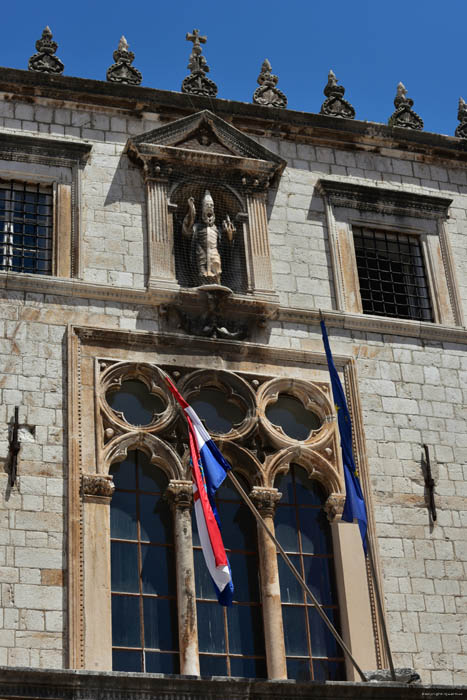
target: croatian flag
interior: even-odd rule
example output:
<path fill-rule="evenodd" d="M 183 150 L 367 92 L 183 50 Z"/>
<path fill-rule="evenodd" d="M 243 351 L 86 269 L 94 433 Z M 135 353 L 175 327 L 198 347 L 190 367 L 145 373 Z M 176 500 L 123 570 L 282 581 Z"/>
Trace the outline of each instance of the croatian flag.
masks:
<path fill-rule="evenodd" d="M 228 607 L 232 604 L 233 592 L 233 586 L 230 568 L 220 532 L 220 524 L 215 503 L 215 493 L 225 479 L 227 472 L 231 467 L 212 440 L 195 411 L 186 402 L 168 377 L 166 375 L 166 380 L 172 393 L 182 408 L 187 420 L 189 432 L 189 443 L 192 467 L 195 516 L 202 549 L 206 565 L 214 583 L 219 603 Z"/>

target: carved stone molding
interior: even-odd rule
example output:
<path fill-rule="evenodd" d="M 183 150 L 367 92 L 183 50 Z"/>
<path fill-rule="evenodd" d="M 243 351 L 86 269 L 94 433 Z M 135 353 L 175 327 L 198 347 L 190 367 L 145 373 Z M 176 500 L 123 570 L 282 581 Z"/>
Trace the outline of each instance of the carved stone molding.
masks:
<path fill-rule="evenodd" d="M 28 63 L 28 70 L 46 73 L 61 74 L 64 69 L 64 64 L 54 55 L 58 47 L 57 43 L 53 40 L 53 36 L 50 29 L 47 25 L 43 31 L 41 39 L 37 40 L 35 45 L 37 53 L 30 57 Z"/>
<path fill-rule="evenodd" d="M 92 496 L 109 499 L 112 497 L 115 487 L 113 483 L 113 479 L 111 475 L 95 474 L 82 474 L 82 492 L 84 496 Z"/>
<path fill-rule="evenodd" d="M 142 74 L 135 67 L 131 65 L 135 57 L 133 52 L 130 52 L 126 38 L 122 36 L 119 42 L 117 50 L 113 54 L 114 63 L 108 69 L 106 75 L 107 81 L 131 85 L 139 85 L 142 81 Z"/>
<path fill-rule="evenodd" d="M 345 494 L 333 493 L 327 499 L 324 505 L 324 509 L 327 515 L 329 522 L 333 522 L 336 517 L 341 517 L 343 512 L 345 501 Z"/>
<path fill-rule="evenodd" d="M 467 104 L 461 96 L 459 100 L 457 117 L 460 123 L 457 127 L 455 131 L 455 136 L 459 138 L 467 139 Z"/>
<path fill-rule="evenodd" d="M 398 127 L 416 130 L 422 130 L 424 125 L 422 118 L 417 113 L 411 109 L 414 103 L 412 99 L 407 97 L 407 90 L 401 81 L 397 87 L 397 92 L 394 101 L 395 111 L 388 120 L 388 125 L 392 127 Z"/>
<path fill-rule="evenodd" d="M 164 496 L 171 506 L 172 510 L 191 510 L 193 503 L 193 485 L 191 481 L 183 480 L 176 480 L 172 479 L 169 483 L 165 492 Z"/>
<path fill-rule="evenodd" d="M 277 505 L 283 494 L 276 488 L 269 488 L 254 486 L 249 496 L 264 519 L 267 517 L 274 518 Z"/>
<path fill-rule="evenodd" d="M 268 59 L 265 59 L 262 65 L 261 71 L 257 79 L 259 86 L 255 91 L 253 97 L 253 103 L 264 106 L 280 108 L 286 108 L 287 104 L 287 98 L 283 92 L 276 87 L 279 78 L 271 72 L 272 68 Z"/>
<path fill-rule="evenodd" d="M 327 99 L 323 103 L 321 107 L 320 113 L 329 116 L 351 119 L 355 119 L 355 110 L 351 104 L 343 98 L 345 91 L 345 87 L 337 85 L 338 81 L 333 71 L 330 69 L 328 76 L 328 81 L 323 92 Z"/>
<path fill-rule="evenodd" d="M 188 65 L 191 74 L 182 81 L 181 91 L 185 93 L 211 97 L 216 97 L 218 90 L 217 85 L 211 80 L 206 77 L 206 73 L 210 70 L 205 57 L 202 54 L 202 49 L 201 44 L 205 44 L 207 40 L 207 36 L 200 36 L 199 29 L 194 29 L 192 33 L 186 33 L 186 40 L 193 42 L 193 46 Z"/>

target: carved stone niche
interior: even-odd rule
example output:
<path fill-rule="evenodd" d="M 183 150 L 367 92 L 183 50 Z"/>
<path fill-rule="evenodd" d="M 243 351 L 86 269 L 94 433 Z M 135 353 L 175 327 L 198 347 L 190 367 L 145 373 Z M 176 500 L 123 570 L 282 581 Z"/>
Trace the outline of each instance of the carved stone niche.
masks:
<path fill-rule="evenodd" d="M 175 301 L 180 305 L 202 302 L 197 288 L 213 285 L 229 288 L 239 300 L 248 299 L 276 309 L 278 300 L 273 284 L 267 226 L 266 199 L 267 187 L 283 172 L 286 162 L 217 116 L 206 110 L 129 139 L 126 149 L 129 158 L 141 167 L 147 188 L 149 287 L 158 301 Z M 216 219 L 208 224 L 202 217 L 211 198 Z M 206 243 L 207 227 L 218 231 Z M 190 220 L 190 197 L 194 208 Z M 211 265 L 213 255 L 217 262 Z"/>

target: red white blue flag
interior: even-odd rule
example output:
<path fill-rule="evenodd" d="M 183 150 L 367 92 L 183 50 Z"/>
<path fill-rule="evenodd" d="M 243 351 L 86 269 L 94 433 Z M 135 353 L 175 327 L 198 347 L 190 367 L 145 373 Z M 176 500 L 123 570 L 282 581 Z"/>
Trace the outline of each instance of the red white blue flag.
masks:
<path fill-rule="evenodd" d="M 215 503 L 215 493 L 222 483 L 231 467 L 225 459 L 209 435 L 195 411 L 187 403 L 167 376 L 166 380 L 172 393 L 182 408 L 188 423 L 190 453 L 191 457 L 195 514 L 200 541 L 206 565 L 213 581 L 220 604 L 230 606 L 233 598 L 233 586 L 230 568 L 220 532 L 220 524 Z"/>

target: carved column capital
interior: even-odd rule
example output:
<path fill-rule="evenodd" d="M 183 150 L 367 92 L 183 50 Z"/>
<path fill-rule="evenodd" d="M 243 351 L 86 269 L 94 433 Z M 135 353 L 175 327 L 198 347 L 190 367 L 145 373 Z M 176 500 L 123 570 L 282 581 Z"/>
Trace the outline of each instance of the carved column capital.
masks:
<path fill-rule="evenodd" d="M 82 492 L 85 497 L 95 497 L 104 499 L 108 499 L 109 503 L 115 489 L 113 482 L 113 478 L 111 475 L 97 474 L 82 474 Z"/>
<path fill-rule="evenodd" d="M 168 485 L 164 495 L 170 505 L 172 510 L 174 511 L 178 509 L 183 510 L 191 510 L 193 503 L 193 485 L 191 481 L 183 480 L 171 480 Z"/>
<path fill-rule="evenodd" d="M 262 487 L 254 486 L 249 496 L 264 519 L 266 517 L 274 518 L 276 507 L 282 496 L 282 493 L 277 490 L 279 489 L 273 488 Z"/>
<path fill-rule="evenodd" d="M 329 496 L 326 501 L 324 505 L 324 509 L 327 515 L 329 522 L 333 522 L 337 516 L 341 516 L 344 508 L 345 500 L 345 496 L 341 494 L 334 493 Z"/>

